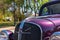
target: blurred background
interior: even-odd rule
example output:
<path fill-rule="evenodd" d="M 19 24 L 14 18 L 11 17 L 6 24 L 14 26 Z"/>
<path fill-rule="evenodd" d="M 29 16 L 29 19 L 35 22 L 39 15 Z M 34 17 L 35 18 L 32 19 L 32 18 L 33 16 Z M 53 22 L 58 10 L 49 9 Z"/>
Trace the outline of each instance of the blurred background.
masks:
<path fill-rule="evenodd" d="M 7 27 L 14 26 L 18 23 L 22 21 L 24 19 L 30 16 L 37 16 L 39 12 L 40 7 L 45 3 L 51 1 L 49 0 L 0 0 L 0 27 Z M 44 12 L 45 12 L 45 11 L 44 10 Z"/>

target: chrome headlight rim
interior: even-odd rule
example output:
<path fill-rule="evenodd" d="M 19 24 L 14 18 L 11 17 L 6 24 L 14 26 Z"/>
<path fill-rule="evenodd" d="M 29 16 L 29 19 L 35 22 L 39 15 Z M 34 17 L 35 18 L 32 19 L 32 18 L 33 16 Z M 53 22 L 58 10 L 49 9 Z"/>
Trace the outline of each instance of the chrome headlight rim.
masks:
<path fill-rule="evenodd" d="M 54 32 L 49 39 L 50 40 L 60 40 L 60 32 Z"/>
<path fill-rule="evenodd" d="M 7 33 L 1 32 L 0 33 L 0 40 L 4 39 L 7 40 L 8 40 L 8 35 L 5 34 Z"/>

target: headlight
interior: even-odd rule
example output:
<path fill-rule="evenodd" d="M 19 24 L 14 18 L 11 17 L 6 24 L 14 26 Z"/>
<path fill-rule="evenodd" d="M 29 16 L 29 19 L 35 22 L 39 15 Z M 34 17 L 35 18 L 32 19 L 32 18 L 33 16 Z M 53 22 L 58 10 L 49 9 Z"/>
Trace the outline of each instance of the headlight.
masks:
<path fill-rule="evenodd" d="M 55 32 L 55 34 L 54 32 L 50 38 L 50 40 L 60 40 L 60 32 Z"/>
<path fill-rule="evenodd" d="M 5 33 L 1 32 L 0 35 L 0 40 L 8 40 L 8 37 Z"/>

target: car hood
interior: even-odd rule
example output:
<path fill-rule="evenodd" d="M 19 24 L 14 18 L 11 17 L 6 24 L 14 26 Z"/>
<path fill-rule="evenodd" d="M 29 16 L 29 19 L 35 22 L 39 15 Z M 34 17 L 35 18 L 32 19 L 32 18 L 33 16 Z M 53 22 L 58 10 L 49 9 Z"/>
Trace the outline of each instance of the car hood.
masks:
<path fill-rule="evenodd" d="M 51 15 L 53 16 L 42 17 L 38 18 L 34 18 L 28 19 L 30 23 L 31 22 L 35 23 L 39 25 L 40 25 L 43 31 L 52 30 L 50 31 L 54 30 L 55 27 L 60 25 L 60 15 Z"/>

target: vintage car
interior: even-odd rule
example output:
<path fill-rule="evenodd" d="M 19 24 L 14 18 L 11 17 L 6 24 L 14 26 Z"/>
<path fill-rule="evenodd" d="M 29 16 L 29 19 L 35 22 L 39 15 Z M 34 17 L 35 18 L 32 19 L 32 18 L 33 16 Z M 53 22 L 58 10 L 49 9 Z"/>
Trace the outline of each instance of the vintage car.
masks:
<path fill-rule="evenodd" d="M 39 12 L 39 16 L 35 17 L 29 17 L 24 20 L 17 25 L 15 29 L 15 32 L 14 33 L 10 32 L 12 31 L 6 30 L 1 31 L 0 36 L 1 34 L 0 39 L 4 39 L 3 38 L 7 40 L 60 40 L 60 13 L 59 15 L 60 11 L 59 8 L 60 10 L 60 1 L 51 1 L 53 2 L 49 2 L 45 4 L 41 7 Z M 45 7 L 49 10 L 45 13 L 43 13 L 43 10 Z M 4 36 L 5 35 L 7 36 Z"/>

